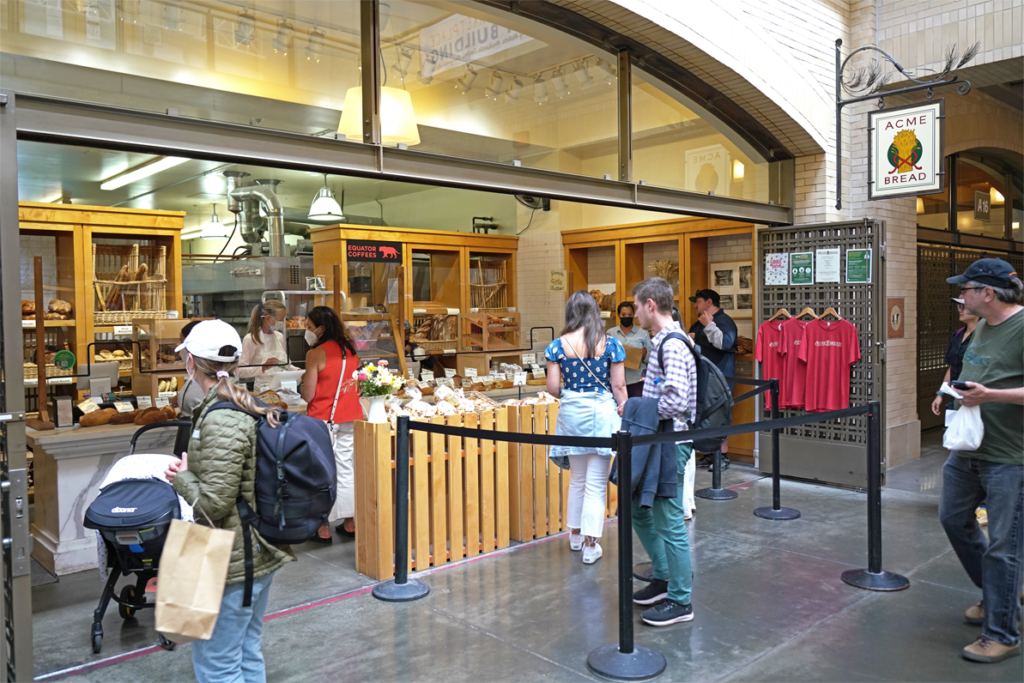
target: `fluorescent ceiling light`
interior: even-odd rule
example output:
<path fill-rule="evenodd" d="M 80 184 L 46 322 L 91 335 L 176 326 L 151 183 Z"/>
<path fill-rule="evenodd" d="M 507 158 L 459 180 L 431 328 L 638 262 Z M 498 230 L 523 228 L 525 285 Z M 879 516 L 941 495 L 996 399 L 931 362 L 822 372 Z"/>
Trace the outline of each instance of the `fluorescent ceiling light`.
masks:
<path fill-rule="evenodd" d="M 156 157 L 154 159 L 106 179 L 101 182 L 100 189 L 105 190 L 113 190 L 179 165 L 190 159 L 179 157 Z"/>

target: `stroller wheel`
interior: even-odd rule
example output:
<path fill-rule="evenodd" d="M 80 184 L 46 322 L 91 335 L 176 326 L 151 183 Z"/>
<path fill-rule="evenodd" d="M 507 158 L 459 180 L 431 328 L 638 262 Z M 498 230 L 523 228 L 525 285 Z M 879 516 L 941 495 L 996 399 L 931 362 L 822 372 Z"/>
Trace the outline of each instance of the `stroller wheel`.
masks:
<path fill-rule="evenodd" d="M 93 653 L 97 654 L 100 653 L 102 646 L 102 635 L 94 634 L 92 637 L 92 647 Z"/>
<path fill-rule="evenodd" d="M 134 617 L 136 610 L 128 604 L 134 604 L 136 595 L 135 586 L 131 585 L 123 587 L 119 596 L 121 601 L 118 606 L 118 612 L 120 617 L 126 620 Z"/>
<path fill-rule="evenodd" d="M 172 651 L 176 648 L 176 643 L 169 640 L 161 634 L 157 634 L 159 635 L 159 639 L 158 643 L 161 648 L 168 651 Z"/>

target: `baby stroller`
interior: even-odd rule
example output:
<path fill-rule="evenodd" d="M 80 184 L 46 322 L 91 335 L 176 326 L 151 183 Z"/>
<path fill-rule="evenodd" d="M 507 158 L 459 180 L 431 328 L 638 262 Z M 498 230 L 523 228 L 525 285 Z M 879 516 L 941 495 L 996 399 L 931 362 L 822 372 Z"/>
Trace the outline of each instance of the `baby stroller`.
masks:
<path fill-rule="evenodd" d="M 178 496 L 167 482 L 159 479 L 125 479 L 107 485 L 86 511 L 84 526 L 98 531 L 106 547 L 110 573 L 94 615 L 91 636 L 93 653 L 101 652 L 103 634 L 102 621 L 111 598 L 118 603 L 118 612 L 122 619 L 133 618 L 137 610 L 155 607 L 155 603 L 147 603 L 145 589 L 150 580 L 158 575 L 159 561 L 171 520 L 181 518 Z M 178 430 L 173 453 L 179 457 L 186 447 L 191 423 L 178 420 L 143 426 L 133 435 L 128 455 L 134 454 L 137 441 L 142 434 L 153 429 L 172 428 Z M 118 579 L 135 574 L 135 583 L 123 586 L 119 595 L 115 595 Z M 170 651 L 176 646 L 160 635 L 159 645 Z"/>

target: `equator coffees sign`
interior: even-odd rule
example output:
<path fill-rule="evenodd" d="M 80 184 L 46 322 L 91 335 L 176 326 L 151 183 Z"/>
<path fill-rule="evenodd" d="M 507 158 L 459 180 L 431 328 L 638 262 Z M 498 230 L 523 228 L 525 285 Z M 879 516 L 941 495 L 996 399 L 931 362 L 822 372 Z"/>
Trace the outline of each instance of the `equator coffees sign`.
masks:
<path fill-rule="evenodd" d="M 869 199 L 876 200 L 941 192 L 944 187 L 943 100 L 939 99 L 930 102 L 870 112 L 868 133 L 869 145 Z"/>

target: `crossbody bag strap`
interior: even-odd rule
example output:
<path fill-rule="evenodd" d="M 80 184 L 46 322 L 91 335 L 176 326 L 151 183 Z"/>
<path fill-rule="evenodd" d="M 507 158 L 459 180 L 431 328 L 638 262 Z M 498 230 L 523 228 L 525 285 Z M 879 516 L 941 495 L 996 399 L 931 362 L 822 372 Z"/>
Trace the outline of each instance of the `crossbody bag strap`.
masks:
<path fill-rule="evenodd" d="M 341 349 L 343 356 L 343 363 L 341 372 L 330 416 L 328 421 L 330 424 L 334 424 L 334 417 L 340 394 L 341 388 L 346 376 L 347 362 L 347 350 L 339 343 L 339 348 Z"/>
<path fill-rule="evenodd" d="M 567 344 L 576 356 L 594 379 L 607 391 L 611 392 L 610 388 L 602 382 L 590 368 L 585 359 L 580 357 L 578 353 L 571 343 L 563 336 L 563 341 Z M 610 338 L 606 339 L 606 344 L 609 343 Z"/>
<path fill-rule="evenodd" d="M 244 551 L 244 574 L 243 607 L 251 607 L 254 579 L 254 562 L 251 530 L 253 511 L 241 494 L 237 498 L 236 503 L 242 526 Z"/>

